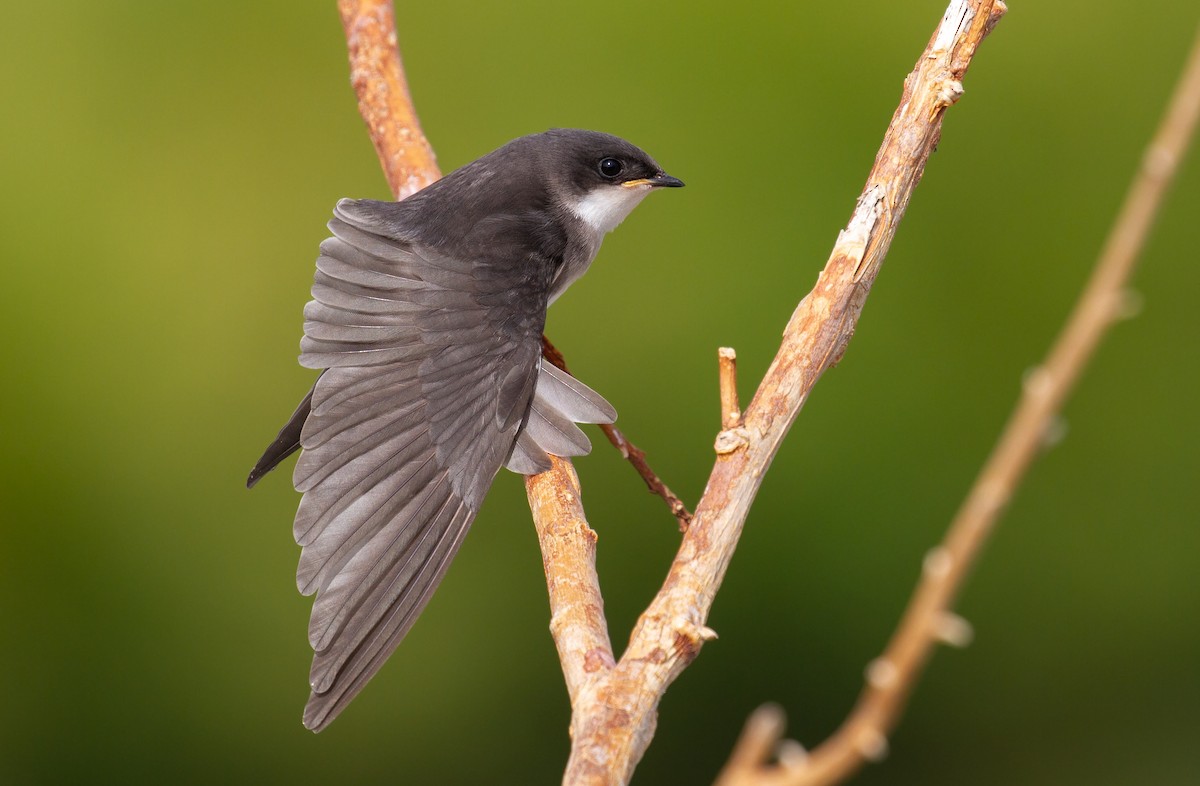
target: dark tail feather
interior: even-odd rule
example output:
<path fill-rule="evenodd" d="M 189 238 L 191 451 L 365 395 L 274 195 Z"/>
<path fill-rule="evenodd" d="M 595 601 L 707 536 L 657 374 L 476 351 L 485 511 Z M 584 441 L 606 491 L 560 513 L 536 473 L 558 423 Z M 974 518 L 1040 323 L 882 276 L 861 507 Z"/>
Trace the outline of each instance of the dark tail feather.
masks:
<path fill-rule="evenodd" d="M 246 482 L 247 488 L 251 488 L 266 474 L 299 448 L 302 429 L 311 409 L 312 389 L 300 403 L 285 426 L 279 431 L 277 437 L 267 449 L 251 471 Z"/>

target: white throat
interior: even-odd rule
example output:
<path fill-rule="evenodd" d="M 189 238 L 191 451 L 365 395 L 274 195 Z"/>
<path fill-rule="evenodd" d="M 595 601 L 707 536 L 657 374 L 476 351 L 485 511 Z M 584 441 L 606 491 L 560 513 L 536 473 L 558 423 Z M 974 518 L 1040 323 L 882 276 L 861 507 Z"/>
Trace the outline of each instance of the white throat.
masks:
<path fill-rule="evenodd" d="M 570 210 L 586 224 L 602 235 L 611 231 L 623 221 L 629 214 L 652 189 L 649 185 L 626 186 L 616 185 L 603 185 L 594 189 L 576 201 L 568 202 Z"/>

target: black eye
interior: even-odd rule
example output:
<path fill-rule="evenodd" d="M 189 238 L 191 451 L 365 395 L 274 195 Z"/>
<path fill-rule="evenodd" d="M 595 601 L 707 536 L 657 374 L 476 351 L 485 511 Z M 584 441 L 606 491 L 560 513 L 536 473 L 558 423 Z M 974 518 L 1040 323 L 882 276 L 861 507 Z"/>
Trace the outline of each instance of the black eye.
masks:
<path fill-rule="evenodd" d="M 598 171 L 604 177 L 610 179 L 617 177 L 621 173 L 624 168 L 622 162 L 614 158 L 609 157 L 601 160 L 598 165 Z"/>

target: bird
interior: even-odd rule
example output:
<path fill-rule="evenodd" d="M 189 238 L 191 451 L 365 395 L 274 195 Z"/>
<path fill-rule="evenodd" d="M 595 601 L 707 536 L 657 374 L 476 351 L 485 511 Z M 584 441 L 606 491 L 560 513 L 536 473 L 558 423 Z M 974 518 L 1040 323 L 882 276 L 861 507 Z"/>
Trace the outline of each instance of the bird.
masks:
<path fill-rule="evenodd" d="M 612 423 L 617 412 L 602 396 L 542 358 L 542 335 L 548 307 L 592 264 L 603 239 L 653 190 L 684 186 L 640 148 L 614 135 L 579 129 L 553 129 L 515 139 L 398 202 L 343 198 L 337 203 L 317 259 L 311 301 L 305 306 L 300 365 L 322 373 L 254 467 L 247 488 L 299 449 L 292 482 L 302 495 L 292 533 L 302 549 L 296 579 L 300 593 L 315 596 L 307 635 L 314 652 L 303 725 L 318 733 L 345 709 L 405 637 L 442 579 L 501 467 L 529 476 L 550 469 L 549 455 L 568 457 L 589 453 L 591 444 L 576 423 Z"/>

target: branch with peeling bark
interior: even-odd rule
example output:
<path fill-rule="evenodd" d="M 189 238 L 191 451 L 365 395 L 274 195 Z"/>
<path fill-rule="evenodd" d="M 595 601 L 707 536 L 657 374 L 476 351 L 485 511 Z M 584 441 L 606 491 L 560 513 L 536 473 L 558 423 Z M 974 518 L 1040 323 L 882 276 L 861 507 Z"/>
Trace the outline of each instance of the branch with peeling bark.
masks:
<path fill-rule="evenodd" d="M 722 786 L 823 786 L 843 781 L 866 761 L 880 758 L 887 752 L 887 735 L 895 725 L 915 683 L 938 642 L 964 647 L 972 636 L 970 625 L 951 611 L 955 598 L 999 517 L 1054 424 L 1054 418 L 1106 330 L 1126 312 L 1125 286 L 1165 193 L 1200 119 L 1200 30 L 1188 61 L 1155 137 L 1149 145 L 1090 280 L 1045 362 L 1026 375 L 1023 395 L 993 451 L 951 525 L 943 542 L 927 554 L 918 586 L 884 654 L 867 666 L 867 683 L 851 715 L 831 738 L 806 756 L 772 760 L 784 732 L 783 712 L 771 704 L 753 713 L 718 784 Z"/>
<path fill-rule="evenodd" d="M 653 736 L 659 699 L 714 633 L 704 625 L 764 473 L 816 381 L 844 352 L 868 293 L 929 156 L 939 139 L 943 112 L 963 94 L 961 82 L 977 48 L 1004 12 L 1003 3 L 982 0 L 975 2 L 953 2 L 905 83 L 902 96 L 851 220 L 840 236 L 815 288 L 801 301 L 785 331 L 782 345 L 738 426 L 728 399 L 722 405 L 722 430 L 716 440 L 717 456 L 707 487 L 663 586 L 636 625 L 627 650 L 612 668 L 599 668 L 572 700 L 572 749 L 564 782 L 574 784 L 626 783 Z M 570 482 L 560 464 L 554 470 L 528 482 L 529 496 L 537 512 L 557 517 L 569 512 L 556 510 L 541 496 Z M 721 376 L 732 380 L 732 366 Z M 731 380 L 721 387 L 732 390 Z"/>

